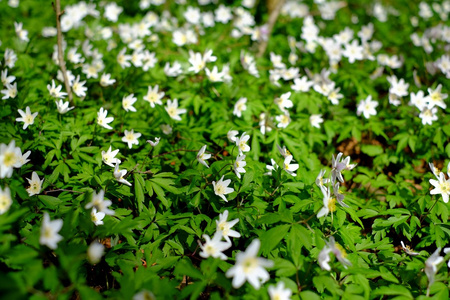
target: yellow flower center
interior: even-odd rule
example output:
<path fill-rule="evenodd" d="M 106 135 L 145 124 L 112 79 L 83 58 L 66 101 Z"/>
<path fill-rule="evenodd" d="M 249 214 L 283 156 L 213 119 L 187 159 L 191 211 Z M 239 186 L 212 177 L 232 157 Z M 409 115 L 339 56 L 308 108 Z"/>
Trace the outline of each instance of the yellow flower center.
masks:
<path fill-rule="evenodd" d="M 336 211 L 336 199 L 334 198 L 330 198 L 328 202 L 328 208 L 330 212 L 332 212 Z"/>
<path fill-rule="evenodd" d="M 336 243 L 335 246 L 340 252 L 342 257 L 345 258 L 347 257 L 347 254 L 345 250 L 340 244 Z"/>
<path fill-rule="evenodd" d="M 243 263 L 243 270 L 246 274 L 250 273 L 258 266 L 257 259 L 253 257 L 249 258 L 247 258 Z"/>

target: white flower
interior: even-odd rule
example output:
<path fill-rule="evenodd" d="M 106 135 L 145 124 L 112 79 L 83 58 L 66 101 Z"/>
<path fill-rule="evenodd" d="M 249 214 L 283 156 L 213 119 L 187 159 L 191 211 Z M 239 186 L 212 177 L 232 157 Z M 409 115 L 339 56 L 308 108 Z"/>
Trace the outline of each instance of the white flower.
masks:
<path fill-rule="evenodd" d="M 28 126 L 34 124 L 34 120 L 35 118 L 38 114 L 38 112 L 31 114 L 31 111 L 29 107 L 27 105 L 26 110 L 26 112 L 25 112 L 20 109 L 18 109 L 18 111 L 21 116 L 20 118 L 16 118 L 16 121 L 19 122 L 24 122 L 23 129 L 26 130 Z"/>
<path fill-rule="evenodd" d="M 79 97 L 85 97 L 86 95 L 87 87 L 86 87 L 83 85 L 87 82 L 85 81 L 80 81 L 80 75 L 77 75 L 77 76 L 72 85 L 72 89 L 75 94 Z"/>
<path fill-rule="evenodd" d="M 188 23 L 194 24 L 195 25 L 199 25 L 201 16 L 199 8 L 195 7 L 196 8 L 189 6 L 186 10 L 183 15 Z"/>
<path fill-rule="evenodd" d="M 177 61 L 175 61 L 171 67 L 169 62 L 167 62 L 164 68 L 164 71 L 167 76 L 171 77 L 175 77 L 181 74 L 182 73 L 181 64 Z"/>
<path fill-rule="evenodd" d="M 279 106 L 280 110 L 281 110 L 284 112 L 286 108 L 290 108 L 293 107 L 293 102 L 288 98 L 291 96 L 291 92 L 290 92 L 282 94 L 279 98 L 275 98 L 274 102 Z"/>
<path fill-rule="evenodd" d="M 279 122 L 277 126 L 279 128 L 285 128 L 290 124 L 291 120 L 289 113 L 286 110 L 285 114 L 279 115 L 275 117 L 276 121 L 278 121 Z"/>
<path fill-rule="evenodd" d="M 242 97 L 236 103 L 234 107 L 233 115 L 237 115 L 235 116 L 240 117 L 242 116 L 242 112 L 246 110 L 247 108 L 246 103 L 248 98 Z"/>
<path fill-rule="evenodd" d="M 28 31 L 23 29 L 23 24 L 21 23 L 14 22 L 15 31 L 19 39 L 22 41 L 28 42 L 29 40 L 28 35 Z"/>
<path fill-rule="evenodd" d="M 307 76 L 303 76 L 303 77 L 294 79 L 294 85 L 291 86 L 291 88 L 295 91 L 308 92 L 310 89 L 314 84 L 314 82 L 310 81 L 309 81 Z"/>
<path fill-rule="evenodd" d="M 160 86 L 156 85 L 152 88 L 151 86 L 148 86 L 148 90 L 147 94 L 143 97 L 144 100 L 150 103 L 151 107 L 154 108 L 155 106 L 155 104 L 162 105 L 162 101 L 161 100 L 163 97 L 165 93 L 163 92 L 159 92 L 159 87 Z"/>
<path fill-rule="evenodd" d="M 422 111 L 420 112 L 419 117 L 421 118 L 422 122 L 423 125 L 427 125 L 425 124 L 431 125 L 433 121 L 434 121 L 438 120 L 437 111 L 437 107 L 427 108 L 429 107 L 424 107 Z"/>
<path fill-rule="evenodd" d="M 290 300 L 291 298 L 292 292 L 289 288 L 285 288 L 284 282 L 280 281 L 276 286 L 271 285 L 270 287 L 269 285 L 268 291 L 270 298 L 270 300 Z"/>
<path fill-rule="evenodd" d="M 112 22 L 116 22 L 118 21 L 118 17 L 121 13 L 123 10 L 123 8 L 119 6 L 114 2 L 110 3 L 108 3 L 105 7 L 104 17 L 110 21 Z"/>
<path fill-rule="evenodd" d="M 449 201 L 450 187 L 450 180 L 446 180 L 443 172 L 442 171 L 439 175 L 438 181 L 434 179 L 430 179 L 429 181 L 435 188 L 430 191 L 430 195 L 441 194 L 443 199 L 444 203 L 447 203 Z"/>
<path fill-rule="evenodd" d="M 61 92 L 62 86 L 63 85 L 60 85 L 56 86 L 54 80 L 52 80 L 52 85 L 48 84 L 47 87 L 47 88 L 49 92 L 50 96 L 57 98 L 63 98 L 68 94 L 65 92 Z"/>
<path fill-rule="evenodd" d="M 6 89 L 2 90 L 1 91 L 2 95 L 3 93 L 4 95 L 2 98 L 2 100 L 10 99 L 14 99 L 17 95 L 18 91 L 17 90 L 17 82 L 13 83 L 15 84 L 8 84 L 6 85 Z"/>
<path fill-rule="evenodd" d="M 327 216 L 329 212 L 333 212 L 336 211 L 336 199 L 331 197 L 330 194 L 330 190 L 325 186 L 320 186 L 323 196 L 323 208 L 318 212 L 317 217 L 320 218 L 324 216 Z"/>
<path fill-rule="evenodd" d="M 236 144 L 239 150 L 239 153 L 242 154 L 243 152 L 247 152 L 250 151 L 250 146 L 247 145 L 247 143 L 250 138 L 250 136 L 245 133 L 247 132 L 244 132 L 241 136 L 241 137 L 236 139 Z"/>
<path fill-rule="evenodd" d="M 41 245 L 45 245 L 49 247 L 51 249 L 56 249 L 57 247 L 57 243 L 63 239 L 63 237 L 57 233 L 61 230 L 61 229 L 63 225 L 63 220 L 59 219 L 51 221 L 49 216 L 47 212 L 44 212 L 43 220 L 40 231 L 40 239 L 39 241 Z"/>
<path fill-rule="evenodd" d="M 154 142 L 150 140 L 147 140 L 148 143 L 153 147 L 154 147 L 159 144 L 160 138 L 158 137 L 156 137 Z"/>
<path fill-rule="evenodd" d="M 215 82 L 223 82 L 224 80 L 224 75 L 223 71 L 221 72 L 219 72 L 217 66 L 214 66 L 212 70 L 208 69 L 210 68 L 205 68 L 205 71 L 206 75 L 210 81 Z"/>
<path fill-rule="evenodd" d="M 325 178 L 325 180 L 323 177 L 326 171 L 327 170 L 322 169 L 317 177 L 315 181 L 316 185 L 320 188 L 329 182 L 330 179 L 329 178 Z"/>
<path fill-rule="evenodd" d="M 108 124 L 110 123 L 115 119 L 112 117 L 106 117 L 108 112 L 102 106 L 97 114 L 97 124 L 107 129 L 114 129 Z"/>
<path fill-rule="evenodd" d="M 35 171 L 34 172 L 33 170 L 31 179 L 27 179 L 30 186 L 26 189 L 30 197 L 34 195 L 39 194 L 41 191 L 42 183 L 44 182 L 44 178 L 41 180 Z"/>
<path fill-rule="evenodd" d="M 11 140 L 10 145 L 0 144 L 0 178 L 11 177 L 13 172 L 13 168 L 17 168 L 21 166 L 21 160 L 22 156 L 20 147 L 15 147 L 15 140 Z"/>
<path fill-rule="evenodd" d="M 197 155 L 197 160 L 202 164 L 208 168 L 210 168 L 209 167 L 205 160 L 209 159 L 211 156 L 211 154 L 207 153 L 205 155 L 206 145 L 204 145 L 199 151 Z"/>
<path fill-rule="evenodd" d="M 346 42 L 344 51 L 342 53 L 343 56 L 348 58 L 349 63 L 354 63 L 356 59 L 357 60 L 362 60 L 363 58 L 364 49 L 363 47 L 359 45 L 357 40 L 353 40 L 351 44 Z"/>
<path fill-rule="evenodd" d="M 117 181 L 126 185 L 131 186 L 132 186 L 132 184 L 122 177 L 124 176 L 128 173 L 127 172 L 126 170 L 119 170 L 119 164 L 118 162 L 115 166 L 115 168 L 113 174 L 116 180 Z"/>
<path fill-rule="evenodd" d="M 226 275 L 228 277 L 233 277 L 232 284 L 233 288 L 240 288 L 247 280 L 255 289 L 259 289 L 262 283 L 266 282 L 270 277 L 269 273 L 265 269 L 264 267 L 273 267 L 273 262 L 269 260 L 263 258 L 257 257 L 258 252 L 260 247 L 260 243 L 259 239 L 255 239 L 248 247 L 245 252 L 240 252 L 236 254 L 236 262 L 234 266 L 227 270 Z"/>
<path fill-rule="evenodd" d="M 416 252 L 413 251 L 409 246 L 405 246 L 405 245 L 402 240 L 401 243 L 401 245 L 403 250 L 409 255 L 414 256 L 420 255 L 420 253 Z"/>
<path fill-rule="evenodd" d="M 223 180 L 224 176 L 222 176 L 222 177 L 217 183 L 214 181 L 212 182 L 215 194 L 222 198 L 224 201 L 228 202 L 228 201 L 225 196 L 227 194 L 234 192 L 234 188 L 230 188 L 227 186 L 231 183 L 231 179 Z"/>
<path fill-rule="evenodd" d="M 330 271 L 331 267 L 329 266 L 330 258 L 329 254 L 332 252 L 336 257 L 343 265 L 346 269 L 348 267 L 346 266 L 351 266 L 351 262 L 347 259 L 346 260 L 346 255 L 347 255 L 345 251 L 340 245 L 335 243 L 335 240 L 333 236 L 330 236 L 329 241 L 330 242 L 326 242 L 326 246 L 323 248 L 319 254 L 318 258 L 318 262 L 321 268 L 324 270 Z"/>
<path fill-rule="evenodd" d="M 106 214 L 103 212 L 98 212 L 96 208 L 94 206 L 91 211 L 91 219 L 93 223 L 97 226 L 100 225 L 104 225 L 103 220 Z"/>
<path fill-rule="evenodd" d="M 10 191 L 9 187 L 6 187 L 2 190 L 1 186 L 0 188 L 0 215 L 3 214 L 8 211 L 10 207 L 12 204 L 12 200 Z"/>
<path fill-rule="evenodd" d="M 212 239 L 207 235 L 203 235 L 204 240 L 205 238 L 205 243 L 203 244 L 204 245 L 200 244 L 199 245 L 202 251 L 198 254 L 202 257 L 205 258 L 212 256 L 214 258 L 219 258 L 223 260 L 227 260 L 227 256 L 223 253 L 222 252 L 230 248 L 231 246 L 231 242 L 223 242 L 221 241 L 222 237 L 222 233 L 220 231 L 216 231 Z"/>
<path fill-rule="evenodd" d="M 131 66 L 130 59 L 131 61 L 131 56 L 125 54 L 127 49 L 125 48 L 123 48 L 119 53 L 117 56 L 117 61 L 122 68 L 129 67 Z"/>
<path fill-rule="evenodd" d="M 298 174 L 294 173 L 299 167 L 299 165 L 297 164 L 291 164 L 293 157 L 291 154 L 284 159 L 283 168 L 289 174 L 293 176 L 298 176 L 296 175 Z"/>
<path fill-rule="evenodd" d="M 361 100 L 357 108 L 357 114 L 358 116 L 362 114 L 364 114 L 364 117 L 368 119 L 372 115 L 376 115 L 377 113 L 375 109 L 378 105 L 378 102 L 372 100 L 372 96 L 370 94 L 365 100 Z"/>
<path fill-rule="evenodd" d="M 449 96 L 446 94 L 441 93 L 442 86 L 440 83 L 434 90 L 430 88 L 428 88 L 428 93 L 430 94 L 426 97 L 429 102 L 430 109 L 431 107 L 438 106 L 442 108 L 442 109 L 446 109 L 447 106 L 443 100 L 447 98 Z"/>
<path fill-rule="evenodd" d="M 236 130 L 229 130 L 227 134 L 227 137 L 230 142 L 236 142 L 237 137 L 236 136 L 238 135 L 238 131 Z"/>
<path fill-rule="evenodd" d="M 269 171 L 266 173 L 263 174 L 265 175 L 272 176 L 272 172 L 278 169 L 278 165 L 276 163 L 272 158 L 271 160 L 271 165 L 266 165 L 266 167 Z"/>
<path fill-rule="evenodd" d="M 341 151 L 336 157 L 332 156 L 332 174 L 331 181 L 334 182 L 336 181 L 336 177 L 342 184 L 344 181 L 343 177 L 341 173 L 341 172 L 345 170 L 351 170 L 356 167 L 356 164 L 350 164 L 350 156 L 347 156 L 345 159 L 341 160 L 343 154 Z"/>
<path fill-rule="evenodd" d="M 393 94 L 399 97 L 407 96 L 408 94 L 408 90 L 409 84 L 407 83 L 405 83 L 404 79 L 402 79 L 398 80 L 396 76 L 394 75 L 387 77 L 388 82 L 392 85 L 391 86 L 389 90 L 389 93 Z"/>
<path fill-rule="evenodd" d="M 114 84 L 116 81 L 115 79 L 111 79 L 111 74 L 109 74 L 103 73 L 100 80 L 100 85 L 104 87 Z"/>
<path fill-rule="evenodd" d="M 112 151 L 111 152 L 112 148 L 111 145 L 107 151 L 108 152 L 102 151 L 102 159 L 104 163 L 112 167 L 114 167 L 113 163 L 114 164 L 119 164 L 120 162 L 121 161 L 117 158 L 114 157 L 119 153 L 119 149 Z"/>
<path fill-rule="evenodd" d="M 313 127 L 320 128 L 320 124 L 324 121 L 321 114 L 312 114 L 309 119 L 310 119 L 310 123 Z"/>
<path fill-rule="evenodd" d="M 137 101 L 137 98 L 133 96 L 135 95 L 133 94 L 129 94 L 131 95 L 124 96 L 122 100 L 122 106 L 124 110 L 128 112 L 129 111 L 136 112 L 136 108 L 132 105 Z"/>
<path fill-rule="evenodd" d="M 146 290 L 142 290 L 142 291 L 138 293 L 133 296 L 132 300 L 156 300 L 156 298 L 152 292 Z"/>
<path fill-rule="evenodd" d="M 94 264 L 99 263 L 104 253 L 104 245 L 96 241 L 93 241 L 88 248 L 87 255 L 88 259 L 91 264 Z"/>
<path fill-rule="evenodd" d="M 231 221 L 227 221 L 229 213 L 227 209 L 221 214 L 219 214 L 219 220 L 216 220 L 217 230 L 221 232 L 223 237 L 227 242 L 231 242 L 230 237 L 237 238 L 241 237 L 240 233 L 236 231 L 231 229 L 233 226 L 239 222 L 239 219 L 237 218 Z"/>
<path fill-rule="evenodd" d="M 57 109 L 60 114 L 64 114 L 73 109 L 75 108 L 73 107 L 69 107 L 70 103 L 68 101 L 64 102 L 64 101 L 60 99 L 58 103 L 58 101 L 55 101 L 57 108 Z"/>
<path fill-rule="evenodd" d="M 173 101 L 169 100 L 167 101 L 167 105 L 165 108 L 165 109 L 170 117 L 175 120 L 180 121 L 181 121 L 181 117 L 178 115 L 186 113 L 188 111 L 185 109 L 178 109 L 178 101 L 177 99 L 173 99 Z"/>
<path fill-rule="evenodd" d="M 239 173 L 244 173 L 247 171 L 243 168 L 246 166 L 245 157 L 247 156 L 243 155 L 238 155 L 234 163 L 234 168 L 236 176 L 240 179 L 241 178 L 241 174 Z"/>
<path fill-rule="evenodd" d="M 10 75 L 9 77 L 8 74 L 8 69 L 5 69 L 1 71 L 1 79 L 2 83 L 5 87 L 9 84 L 12 84 L 16 78 L 17 77 Z"/>
<path fill-rule="evenodd" d="M 160 125 L 160 127 L 162 131 L 165 135 L 169 135 L 171 134 L 173 129 L 172 128 L 169 124 L 164 124 Z"/>
<path fill-rule="evenodd" d="M 435 273 L 436 275 L 438 269 L 438 265 L 444 261 L 443 257 L 439 255 L 439 253 L 441 249 L 439 247 L 425 262 L 425 272 L 429 280 L 429 283 L 427 291 L 427 296 L 429 296 L 429 290 L 435 280 Z"/>
<path fill-rule="evenodd" d="M 410 93 L 410 102 L 413 106 L 414 104 L 418 109 L 422 111 L 426 106 L 427 108 L 427 100 L 425 96 L 423 91 L 419 91 L 415 94 L 416 93 Z"/>
<path fill-rule="evenodd" d="M 139 143 L 138 139 L 141 135 L 141 133 L 134 133 L 134 131 L 133 129 L 130 131 L 125 130 L 124 132 L 124 136 L 122 139 L 123 142 L 127 143 L 129 148 L 131 149 L 133 144 L 134 144 L 138 145 Z"/>
<path fill-rule="evenodd" d="M 108 215 L 114 215 L 114 211 L 107 208 L 113 203 L 109 200 L 104 198 L 104 190 L 100 190 L 100 191 L 97 195 L 94 191 L 93 193 L 91 202 L 87 203 L 85 207 L 87 209 L 94 207 L 99 211 L 97 212 L 102 212 Z"/>

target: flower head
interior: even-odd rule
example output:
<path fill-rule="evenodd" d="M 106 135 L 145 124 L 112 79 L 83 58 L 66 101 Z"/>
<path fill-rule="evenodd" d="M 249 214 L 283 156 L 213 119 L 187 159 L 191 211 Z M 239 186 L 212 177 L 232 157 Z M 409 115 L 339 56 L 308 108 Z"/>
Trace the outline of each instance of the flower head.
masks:
<path fill-rule="evenodd" d="M 221 214 L 219 216 L 219 220 L 216 220 L 217 230 L 221 231 L 222 235 L 226 241 L 231 242 L 230 237 L 238 238 L 241 236 L 239 232 L 236 231 L 231 229 L 233 226 L 239 222 L 239 219 L 237 218 L 231 221 L 227 221 L 229 213 L 227 209 Z"/>
<path fill-rule="evenodd" d="M 12 200 L 10 191 L 9 187 L 6 187 L 2 190 L 1 186 L 0 188 L 0 215 L 3 214 L 8 211 L 10 207 L 12 204 Z"/>
<path fill-rule="evenodd" d="M 241 154 L 244 152 L 246 152 L 250 151 L 250 147 L 247 143 L 250 138 L 250 136 L 245 133 L 247 132 L 244 132 L 241 136 L 241 137 L 236 139 L 236 144 L 239 150 L 240 155 Z"/>
<path fill-rule="evenodd" d="M 19 122 L 24 122 L 23 129 L 26 130 L 28 126 L 34 124 L 34 120 L 35 118 L 38 114 L 38 112 L 36 112 L 32 114 L 30 109 L 28 105 L 26 108 L 26 112 L 20 109 L 18 109 L 18 111 L 21 116 L 20 118 L 16 118 L 16 121 Z"/>
<path fill-rule="evenodd" d="M 439 247 L 425 262 L 425 272 L 429 280 L 429 283 L 427 293 L 427 297 L 429 293 L 429 289 L 434 282 L 435 280 L 435 274 L 437 273 L 438 269 L 438 265 L 444 261 L 443 257 L 439 255 L 439 253 L 441 249 Z"/>
<path fill-rule="evenodd" d="M 330 236 L 329 241 L 330 242 L 326 242 L 326 246 L 323 248 L 319 254 L 318 258 L 318 262 L 321 268 L 330 272 L 331 268 L 329 265 L 330 259 L 329 253 L 333 253 L 338 260 L 346 268 L 347 266 L 351 266 L 351 262 L 347 259 L 346 258 L 347 255 L 345 251 L 339 244 L 335 243 L 335 240 L 333 236 Z"/>
<path fill-rule="evenodd" d="M 100 212 L 102 212 L 108 215 L 114 215 L 114 211 L 107 208 L 113 203 L 109 200 L 104 198 L 104 190 L 102 190 L 97 194 L 94 192 L 92 196 L 91 202 L 87 203 L 85 207 L 86 209 L 93 208 L 93 207 Z"/>
<path fill-rule="evenodd" d="M 146 101 L 149 102 L 150 105 L 153 109 L 155 106 L 155 104 L 162 105 L 162 101 L 161 100 L 164 96 L 165 93 L 163 92 L 159 92 L 159 87 L 160 86 L 156 85 L 152 88 L 151 86 L 148 87 L 148 91 L 146 95 L 142 98 Z"/>
<path fill-rule="evenodd" d="M 87 254 L 88 259 L 91 264 L 95 264 L 99 262 L 100 262 L 101 259 L 104 253 L 104 245 L 96 241 L 95 241 L 91 243 L 88 249 Z"/>
<path fill-rule="evenodd" d="M 289 155 L 285 157 L 283 165 L 283 169 L 289 174 L 293 176 L 297 176 L 298 175 L 294 172 L 299 168 L 299 164 L 291 164 L 292 159 L 293 161 L 293 156 L 291 155 Z"/>
<path fill-rule="evenodd" d="M 231 179 L 223 180 L 224 176 L 222 176 L 222 177 L 217 183 L 214 181 L 212 182 L 215 194 L 222 198 L 224 201 L 228 202 L 228 201 L 225 196 L 227 194 L 234 192 L 234 188 L 230 188 L 227 186 L 231 183 Z"/>
<path fill-rule="evenodd" d="M 126 170 L 119 170 L 119 164 L 118 162 L 115 166 L 115 168 L 113 174 L 116 180 L 117 181 L 126 185 L 131 186 L 131 183 L 129 182 L 125 179 L 122 177 L 124 176 L 128 173 L 127 172 Z"/>
<path fill-rule="evenodd" d="M 433 195 L 436 194 L 441 194 L 443 200 L 445 204 L 449 201 L 450 189 L 450 178 L 449 180 L 445 179 L 445 176 L 443 172 L 439 172 L 438 180 L 432 179 L 429 180 L 430 184 L 432 184 L 435 188 L 429 192 Z"/>
<path fill-rule="evenodd" d="M 42 183 L 44 182 L 44 178 L 41 180 L 35 171 L 34 172 L 33 170 L 31 179 L 27 179 L 30 186 L 26 189 L 30 197 L 34 195 L 39 194 L 41 191 Z"/>
<path fill-rule="evenodd" d="M 280 281 L 276 286 L 272 286 L 274 285 L 269 286 L 268 291 L 270 298 L 270 300 L 287 300 L 291 299 L 292 292 L 289 288 L 285 288 L 284 282 Z"/>
<path fill-rule="evenodd" d="M 197 155 L 197 158 L 198 162 L 202 164 L 208 168 L 210 168 L 209 167 L 205 160 L 209 159 L 211 156 L 211 154 L 207 153 L 205 153 L 206 147 L 206 145 L 204 145 L 199 151 Z"/>
<path fill-rule="evenodd" d="M 97 111 L 97 124 L 107 129 L 114 129 L 108 124 L 110 123 L 115 119 L 112 117 L 107 117 L 107 113 L 109 112 L 102 107 L 101 107 L 99 111 L 98 113 Z"/>
<path fill-rule="evenodd" d="M 242 116 L 242 112 L 246 110 L 247 108 L 246 103 L 248 98 L 242 97 L 236 103 L 234 107 L 233 115 L 237 115 L 235 116 L 240 117 Z"/>
<path fill-rule="evenodd" d="M 268 272 L 266 271 L 265 267 L 273 267 L 273 262 L 269 260 L 263 258 L 257 257 L 258 252 L 260 247 L 260 243 L 259 239 L 255 239 L 248 247 L 245 252 L 240 252 L 236 254 L 236 262 L 234 266 L 227 270 L 226 275 L 228 277 L 233 277 L 232 284 L 233 288 L 240 288 L 247 280 L 255 289 L 259 289 L 262 283 L 266 282 L 270 277 Z"/>
<path fill-rule="evenodd" d="M 230 248 L 231 246 L 231 242 L 223 242 L 221 241 L 222 237 L 222 233 L 220 231 L 216 231 L 212 239 L 207 235 L 203 235 L 204 240 L 205 238 L 205 243 L 200 245 L 201 250 L 202 250 L 199 254 L 201 257 L 206 258 L 211 256 L 215 258 L 219 258 L 223 260 L 227 260 L 227 256 L 223 253 L 222 252 Z"/>
<path fill-rule="evenodd" d="M 61 230 L 61 229 L 63 225 L 63 220 L 59 219 L 51 221 L 49 216 L 47 212 L 44 212 L 43 221 L 41 226 L 40 235 L 40 244 L 48 246 L 51 249 L 56 249 L 57 247 L 57 243 L 63 239 L 63 237 L 57 233 Z"/>
<path fill-rule="evenodd" d="M 133 129 L 130 131 L 125 130 L 124 132 L 124 136 L 122 139 L 123 142 L 127 143 L 129 148 L 131 149 L 133 144 L 134 144 L 138 145 L 139 143 L 138 139 L 141 135 L 141 133 L 134 133 L 134 131 Z"/>
<path fill-rule="evenodd" d="M 102 151 L 102 159 L 104 163 L 112 167 L 114 167 L 114 164 L 116 164 L 120 163 L 120 159 L 114 157 L 119 153 L 119 149 L 112 151 L 111 152 L 112 148 L 111 145 L 107 151 L 108 152 Z"/>
<path fill-rule="evenodd" d="M 137 99 L 138 98 L 134 97 L 134 94 L 129 94 L 131 95 L 124 96 L 122 100 L 122 106 L 124 110 L 128 112 L 129 111 L 136 112 L 136 108 L 133 106 Z"/>
<path fill-rule="evenodd" d="M 241 178 L 241 174 L 239 173 L 244 173 L 247 171 L 243 168 L 246 166 L 245 155 L 238 155 L 234 163 L 234 170 L 236 175 L 239 179 Z"/>
<path fill-rule="evenodd" d="M 60 101 L 55 101 L 57 108 L 57 109 L 60 114 L 64 114 L 73 109 L 75 108 L 73 107 L 69 107 L 70 103 L 68 101 L 64 102 L 63 100 L 58 100 Z"/>
<path fill-rule="evenodd" d="M 103 220 L 106 214 L 103 212 L 98 212 L 96 208 L 94 206 L 91 211 L 91 219 L 93 223 L 97 226 L 100 225 L 104 225 Z"/>
<path fill-rule="evenodd" d="M 178 106 L 178 101 L 177 99 L 173 99 L 173 101 L 169 100 L 167 101 L 167 105 L 165 108 L 165 109 L 170 117 L 175 120 L 180 121 L 181 121 L 181 117 L 178 115 L 186 113 L 188 111 L 185 109 L 179 109 Z"/>
<path fill-rule="evenodd" d="M 375 109 L 378 105 L 378 102 L 372 100 L 372 96 L 370 94 L 365 100 L 361 100 L 357 108 L 357 114 L 358 116 L 362 114 L 364 115 L 364 117 L 368 119 L 372 115 L 376 115 L 377 113 Z"/>

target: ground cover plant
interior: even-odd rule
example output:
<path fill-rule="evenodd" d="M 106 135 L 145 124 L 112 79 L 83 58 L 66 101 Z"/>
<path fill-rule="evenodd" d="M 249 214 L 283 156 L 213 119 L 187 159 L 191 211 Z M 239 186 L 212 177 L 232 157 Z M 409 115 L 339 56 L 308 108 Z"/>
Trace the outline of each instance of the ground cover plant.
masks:
<path fill-rule="evenodd" d="M 450 117 L 447 113 L 450 71 L 450 1 L 258 1 L 182 0 L 98 1 L 35 1 L 1 0 L 0 5 L 0 68 L 1 72 L 0 175 L 0 294 L 6 299 L 362 299 L 445 299 L 449 298 L 450 236 L 449 210 L 450 180 Z"/>

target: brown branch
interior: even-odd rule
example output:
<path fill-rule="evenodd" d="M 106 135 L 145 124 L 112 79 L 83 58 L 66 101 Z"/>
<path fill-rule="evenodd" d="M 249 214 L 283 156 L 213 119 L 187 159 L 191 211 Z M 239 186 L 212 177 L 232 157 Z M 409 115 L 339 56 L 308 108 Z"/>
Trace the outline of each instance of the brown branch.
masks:
<path fill-rule="evenodd" d="M 69 101 L 72 103 L 73 98 L 72 97 L 72 93 L 67 74 L 63 52 L 63 39 L 60 21 L 60 17 L 65 12 L 61 10 L 60 0 L 55 0 L 56 6 L 54 3 L 54 8 L 56 15 L 57 40 L 58 50 L 58 57 L 59 65 L 63 75 L 65 87 L 67 92 Z"/>
<path fill-rule="evenodd" d="M 267 38 L 262 40 L 262 41 L 259 46 L 258 54 L 256 55 L 261 58 L 264 54 L 266 50 L 271 33 L 277 19 L 282 7 L 284 4 L 285 0 L 269 0 L 268 3 L 271 9 L 267 26 Z"/>

